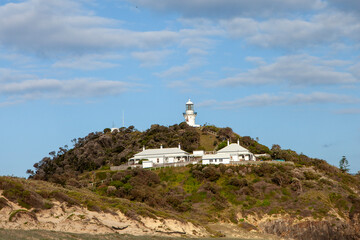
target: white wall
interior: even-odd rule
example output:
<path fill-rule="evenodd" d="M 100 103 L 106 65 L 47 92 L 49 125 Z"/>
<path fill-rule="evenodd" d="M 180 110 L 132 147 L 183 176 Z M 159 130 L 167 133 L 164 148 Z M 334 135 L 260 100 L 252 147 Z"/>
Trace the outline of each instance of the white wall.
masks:
<path fill-rule="evenodd" d="M 205 165 L 212 164 L 216 165 L 221 164 L 228 164 L 230 163 L 230 159 L 229 158 L 226 158 L 222 159 L 208 159 L 202 160 L 202 164 Z"/>
<path fill-rule="evenodd" d="M 203 156 L 204 155 L 204 151 L 202 150 L 196 150 L 198 151 L 193 151 L 193 155 L 196 157 L 199 156 Z"/>
<path fill-rule="evenodd" d="M 164 163 L 164 158 L 162 157 L 158 157 L 160 158 L 148 158 L 148 160 L 153 162 L 155 164 L 160 164 Z"/>
<path fill-rule="evenodd" d="M 153 162 L 151 161 L 143 161 L 142 163 L 142 167 L 145 168 L 152 168 L 153 166 Z"/>

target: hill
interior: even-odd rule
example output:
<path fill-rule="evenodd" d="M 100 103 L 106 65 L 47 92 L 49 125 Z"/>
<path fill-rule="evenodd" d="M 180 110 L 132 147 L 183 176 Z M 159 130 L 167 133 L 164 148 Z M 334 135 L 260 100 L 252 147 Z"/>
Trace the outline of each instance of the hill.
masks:
<path fill-rule="evenodd" d="M 233 132 L 231 128 L 218 128 L 214 126 L 206 126 L 201 129 L 190 127 L 186 123 L 182 123 L 167 127 L 158 125 L 153 125 L 147 130 L 143 132 L 137 130 L 132 126 L 126 128 L 122 128 L 118 131 L 110 132 L 110 129 L 106 129 L 102 132 L 91 133 L 87 136 L 83 138 L 73 139 L 74 146 L 71 150 L 66 146 L 60 147 L 58 151 L 49 152 L 49 157 L 44 158 L 38 163 L 34 164 L 35 172 L 28 171 L 33 179 L 44 180 L 62 184 L 70 184 L 79 182 L 77 176 L 85 171 L 93 171 L 105 166 L 117 166 L 124 163 L 136 153 L 141 151 L 144 145 L 147 148 L 158 148 L 162 145 L 164 147 L 178 147 L 179 142 L 184 150 L 190 152 L 194 150 L 199 149 L 211 151 L 217 148 L 225 146 L 227 140 L 236 141 L 240 138 L 240 143 L 254 153 L 270 153 L 269 148 L 258 143 L 249 137 L 241 137 L 237 134 Z"/>
<path fill-rule="evenodd" d="M 69 150 L 65 147 L 34 165 L 36 169 L 29 180 L 6 177 L 0 177 L 0 192 L 3 196 L 0 200 L 0 228 L 43 229 L 71 232 L 94 233 L 126 233 L 140 235 L 153 234 L 157 235 L 216 236 L 273 239 L 277 236 L 296 239 L 360 239 L 360 175 L 352 176 L 327 163 L 323 160 L 314 159 L 290 150 L 284 150 L 276 144 L 270 149 L 249 137 L 241 137 L 229 128 L 217 128 L 211 125 L 198 130 L 182 124 L 168 127 L 154 125 L 148 130 L 141 132 L 132 127 L 122 129 L 118 132 L 91 133 L 86 138 L 74 140 L 74 148 Z M 254 153 L 268 153 L 274 158 L 286 159 L 285 163 L 264 162 L 251 164 L 231 166 L 221 165 L 217 166 L 189 165 L 184 167 L 147 170 L 141 169 L 130 169 L 122 171 L 110 171 L 108 166 L 119 164 L 145 145 L 151 147 L 175 147 L 180 142 L 187 151 L 198 149 L 212 150 L 221 147 L 226 139 L 238 140 Z"/>

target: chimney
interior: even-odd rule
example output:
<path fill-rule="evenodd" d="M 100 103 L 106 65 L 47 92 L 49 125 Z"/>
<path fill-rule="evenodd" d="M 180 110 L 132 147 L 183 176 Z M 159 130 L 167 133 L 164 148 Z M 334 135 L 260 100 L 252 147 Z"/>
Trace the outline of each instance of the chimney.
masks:
<path fill-rule="evenodd" d="M 145 151 L 145 144 L 143 147 L 143 151 Z"/>
<path fill-rule="evenodd" d="M 237 143 L 239 146 L 240 144 L 240 142 L 238 138 Z"/>
<path fill-rule="evenodd" d="M 163 149 L 163 145 L 161 143 L 160 149 Z"/>
<path fill-rule="evenodd" d="M 229 140 L 228 138 L 227 142 L 227 146 L 229 146 L 230 145 Z"/>
<path fill-rule="evenodd" d="M 180 150 L 181 148 L 181 146 L 179 142 L 178 147 Z"/>

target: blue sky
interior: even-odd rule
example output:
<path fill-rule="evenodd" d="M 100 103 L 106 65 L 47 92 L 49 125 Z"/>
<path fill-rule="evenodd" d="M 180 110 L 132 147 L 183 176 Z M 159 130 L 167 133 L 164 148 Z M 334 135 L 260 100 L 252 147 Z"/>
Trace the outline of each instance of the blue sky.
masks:
<path fill-rule="evenodd" d="M 89 132 L 100 131 L 114 123 L 121 128 L 123 112 L 126 126 L 133 125 L 140 130 L 145 130 L 152 124 L 172 125 L 183 121 L 182 115 L 187 99 L 191 98 L 198 113 L 197 123 L 231 128 L 242 136 L 258 137 L 260 142 L 270 147 L 275 143 L 315 158 L 321 158 L 336 166 L 344 154 L 349 161 L 353 173 L 360 169 L 360 0 L 258 0 L 254 1 L 234 0 L 76 0 L 44 0 L 10 1 L 0 0 L 0 175 L 26 176 L 25 171 L 52 151 L 64 145 L 71 145 L 71 139 L 86 136 Z"/>

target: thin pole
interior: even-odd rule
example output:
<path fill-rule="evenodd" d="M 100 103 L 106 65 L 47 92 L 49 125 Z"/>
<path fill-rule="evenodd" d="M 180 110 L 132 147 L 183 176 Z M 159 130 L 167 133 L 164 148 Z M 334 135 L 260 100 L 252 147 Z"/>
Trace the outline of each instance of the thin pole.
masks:
<path fill-rule="evenodd" d="M 125 127 L 124 120 L 124 110 L 122 113 L 122 121 L 123 125 L 122 123 L 123 127 Z"/>

